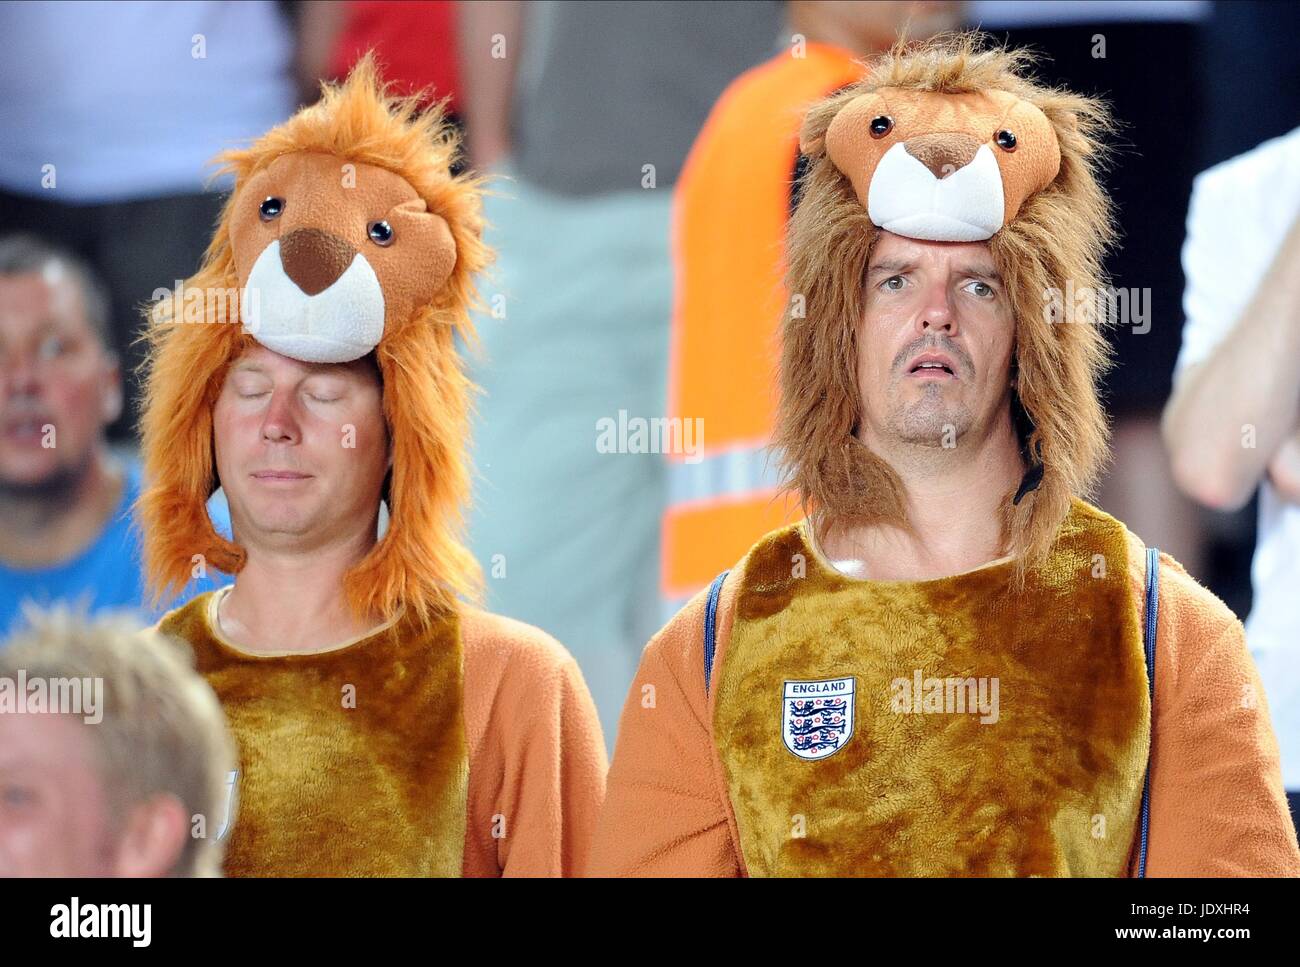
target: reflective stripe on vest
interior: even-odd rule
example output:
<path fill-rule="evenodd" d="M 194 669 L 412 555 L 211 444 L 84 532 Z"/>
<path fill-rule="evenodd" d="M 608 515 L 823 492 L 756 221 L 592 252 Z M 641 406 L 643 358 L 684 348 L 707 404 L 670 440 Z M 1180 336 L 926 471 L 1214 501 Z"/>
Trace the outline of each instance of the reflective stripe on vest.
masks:
<path fill-rule="evenodd" d="M 715 557 L 737 561 L 754 541 L 754 535 L 768 532 L 801 515 L 797 499 L 779 492 L 780 473 L 773 454 L 767 446 L 739 447 L 706 457 L 695 464 L 673 459 L 668 468 L 668 507 L 663 520 L 662 577 L 666 609 L 675 609 L 717 573 L 707 571 Z"/>
<path fill-rule="evenodd" d="M 846 50 L 826 45 L 808 44 L 803 58 L 786 52 L 739 77 L 719 99 L 693 147 L 675 191 L 672 234 L 675 281 L 667 410 L 669 418 L 704 420 L 705 460 L 690 464 L 680 454 L 669 457 L 669 503 L 662 522 L 662 595 L 672 606 L 706 585 L 720 569 L 735 561 L 762 534 L 801 516 L 794 500 L 777 494 L 775 465 L 766 452 L 776 413 L 779 322 L 785 305 L 783 249 L 797 149 L 798 128 L 808 105 L 861 77 L 863 69 Z"/>

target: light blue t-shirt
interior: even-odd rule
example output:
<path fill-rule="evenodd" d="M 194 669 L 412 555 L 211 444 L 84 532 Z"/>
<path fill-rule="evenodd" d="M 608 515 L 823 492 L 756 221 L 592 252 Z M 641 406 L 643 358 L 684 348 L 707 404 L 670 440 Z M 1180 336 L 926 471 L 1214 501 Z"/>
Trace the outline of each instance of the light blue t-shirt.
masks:
<path fill-rule="evenodd" d="M 97 539 L 79 555 L 59 565 L 34 569 L 14 568 L 0 562 L 0 645 L 21 623 L 23 600 L 43 606 L 64 602 L 75 608 L 84 604 L 89 612 L 126 609 L 135 612 L 142 621 L 153 624 L 164 612 L 149 607 L 144 584 L 139 530 L 133 525 L 132 507 L 141 490 L 141 467 L 133 461 L 126 465 L 123 493 L 117 507 Z M 179 597 L 165 604 L 165 611 L 199 594 L 230 583 L 231 577 L 210 569 L 207 576 L 190 582 Z M 218 532 L 229 538 L 230 524 L 225 504 L 214 501 L 209 503 L 209 511 Z"/>
<path fill-rule="evenodd" d="M 0 186 L 9 192 L 72 204 L 96 204 L 201 192 L 211 159 L 223 149 L 241 146 L 291 116 L 297 103 L 291 71 L 294 43 L 291 24 L 275 3 L 190 0 L 186 2 L 80 2 L 34 3 L 0 2 L 0 33 L 5 51 L 0 60 L 0 94 L 4 136 L 0 138 Z M 215 187 L 226 190 L 232 181 L 226 176 Z"/>

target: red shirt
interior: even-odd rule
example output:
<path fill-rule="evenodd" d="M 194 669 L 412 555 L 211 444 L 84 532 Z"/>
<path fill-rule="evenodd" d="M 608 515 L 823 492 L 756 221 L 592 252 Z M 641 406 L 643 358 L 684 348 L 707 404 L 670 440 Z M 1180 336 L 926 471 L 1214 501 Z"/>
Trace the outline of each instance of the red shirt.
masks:
<path fill-rule="evenodd" d="M 384 78 L 393 82 L 396 90 L 405 95 L 427 87 L 433 90 L 431 101 L 450 96 L 449 110 L 456 112 L 458 76 L 455 3 L 448 0 L 414 3 L 385 0 L 351 0 L 347 5 L 346 21 L 336 41 L 329 63 L 331 76 L 342 78 L 366 50 L 373 48 L 381 65 Z"/>

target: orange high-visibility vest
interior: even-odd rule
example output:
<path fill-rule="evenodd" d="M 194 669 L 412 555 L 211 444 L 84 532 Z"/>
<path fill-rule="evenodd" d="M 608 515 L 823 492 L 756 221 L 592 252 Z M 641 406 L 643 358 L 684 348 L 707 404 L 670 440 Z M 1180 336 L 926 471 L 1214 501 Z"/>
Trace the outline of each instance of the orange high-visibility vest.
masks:
<path fill-rule="evenodd" d="M 778 474 L 767 450 L 776 412 L 779 323 L 785 306 L 784 241 L 798 151 L 798 132 L 807 106 L 862 77 L 865 69 L 850 52 L 834 46 L 809 43 L 802 57 L 789 50 L 738 77 L 720 97 L 696 140 L 675 188 L 672 230 L 675 287 L 669 363 L 668 416 L 685 421 L 702 420 L 702 448 L 697 434 L 694 452 L 668 454 L 668 505 L 662 521 L 661 591 L 668 605 L 680 603 L 743 555 L 759 537 L 799 516 L 796 499 L 777 495 Z"/>

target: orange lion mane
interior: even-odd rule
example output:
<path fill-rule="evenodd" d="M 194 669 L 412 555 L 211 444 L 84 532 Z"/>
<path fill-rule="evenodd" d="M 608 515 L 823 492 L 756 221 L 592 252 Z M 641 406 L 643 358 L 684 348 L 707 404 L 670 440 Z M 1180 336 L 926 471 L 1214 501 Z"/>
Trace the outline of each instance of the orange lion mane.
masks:
<path fill-rule="evenodd" d="M 245 565 L 245 549 L 215 533 L 205 503 L 217 487 L 213 446 L 213 409 L 230 365 L 253 341 L 239 323 L 239 284 L 231 250 L 230 221 L 239 186 L 283 153 L 320 152 L 390 170 L 405 179 L 450 227 L 456 250 L 455 268 L 440 292 L 411 318 L 389 325 L 374 352 L 384 383 L 383 405 L 394 455 L 388 487 L 389 525 L 384 537 L 345 575 L 344 588 L 350 609 L 359 616 L 395 617 L 403 608 L 423 623 L 457 606 L 458 599 L 480 600 L 482 570 L 463 543 L 463 510 L 469 496 L 470 474 L 466 450 L 473 388 L 454 345 L 457 333 L 471 345 L 477 344 L 470 313 L 480 305 L 473 277 L 491 262 L 492 253 L 482 240 L 481 177 L 449 174 L 461 144 L 440 103 L 421 113 L 419 97 L 393 98 L 367 55 L 341 85 L 322 84 L 322 99 L 246 147 L 217 155 L 217 174 L 233 173 L 236 181 L 197 273 L 149 308 L 144 407 L 141 423 L 142 457 L 147 483 L 137 505 L 147 579 L 154 606 L 183 589 L 201 564 L 234 575 Z"/>
<path fill-rule="evenodd" d="M 1045 319 L 1048 292 L 1104 292 L 1103 257 L 1116 236 L 1112 207 L 1097 178 L 1108 158 L 1106 137 L 1115 127 L 1102 101 L 1042 86 L 1024 75 L 1035 59 L 1027 50 L 991 46 L 986 34 L 965 32 L 940 36 L 915 46 L 899 45 L 873 62 L 865 79 L 814 105 L 806 114 L 799 141 L 808 148 L 810 163 L 787 237 L 787 291 L 805 297 L 802 306 L 793 298 L 782 319 L 781 394 L 774 437 L 788 489 L 835 524 L 890 522 L 907 528 L 902 485 L 893 468 L 854 437 L 860 418 L 856 326 L 864 312 L 864 280 L 870 254 L 879 234 L 850 183 L 824 152 L 824 135 L 840 109 L 861 94 L 883 87 L 947 93 L 1005 90 L 1039 107 L 1049 120 L 1060 144 L 1061 164 L 1055 180 L 1026 201 L 1017 216 L 990 239 L 991 251 L 1008 291 L 1016 321 L 1013 407 L 1021 409 L 1025 454 L 1036 454 L 1044 469 L 1041 483 L 1017 504 L 1006 494 L 1002 523 L 1005 546 L 1017 559 L 1016 580 L 1045 555 L 1075 495 L 1088 495 L 1108 460 L 1108 427 L 1096 387 L 1110 360 L 1100 299 L 1074 309 L 1071 320 Z"/>

